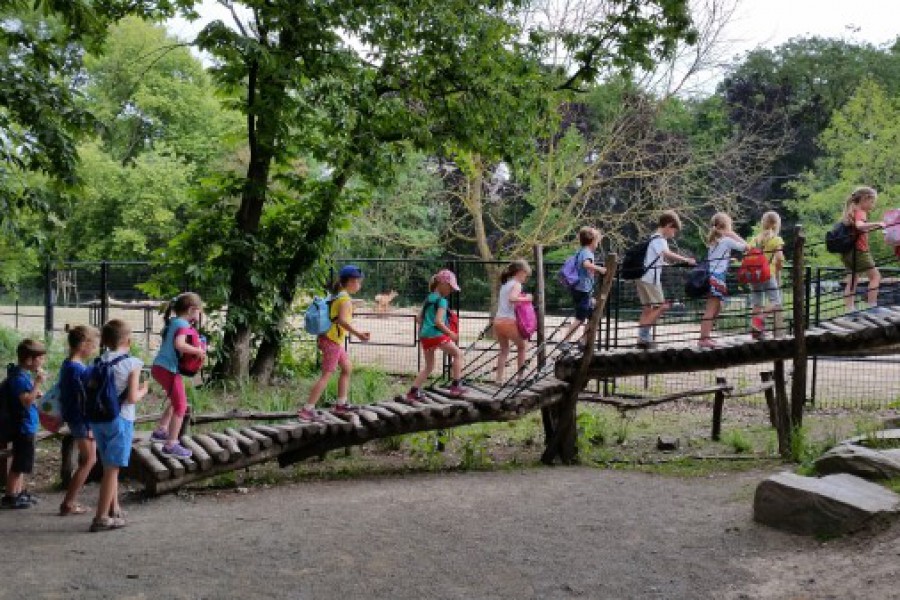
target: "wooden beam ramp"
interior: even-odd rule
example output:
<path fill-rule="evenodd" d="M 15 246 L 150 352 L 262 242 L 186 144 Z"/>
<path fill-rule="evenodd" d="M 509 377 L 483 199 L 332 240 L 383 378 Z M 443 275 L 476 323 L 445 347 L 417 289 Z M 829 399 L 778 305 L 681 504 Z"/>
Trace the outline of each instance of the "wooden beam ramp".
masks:
<path fill-rule="evenodd" d="M 795 351 L 793 337 L 755 341 L 748 335 L 715 339 L 719 347 L 701 350 L 695 343 L 658 347 L 652 350 L 624 349 L 595 353 L 591 360 L 588 373 L 591 379 L 723 369 L 743 365 L 792 359 Z M 883 307 L 879 314 L 855 313 L 825 321 L 805 331 L 805 339 L 808 356 L 832 356 L 889 353 L 900 352 L 900 307 Z M 567 356 L 555 361 L 555 376 L 561 380 L 570 380 L 581 362 L 581 356 Z"/>
<path fill-rule="evenodd" d="M 282 467 L 337 449 L 358 445 L 377 439 L 423 431 L 446 429 L 479 422 L 508 421 L 558 402 L 569 385 L 550 376 L 507 398 L 506 391 L 487 384 L 473 384 L 461 398 L 450 398 L 443 389 L 425 390 L 425 402 L 415 408 L 391 400 L 361 406 L 357 414 L 342 417 L 325 410 L 326 423 L 304 423 L 293 419 L 260 423 L 264 415 L 255 414 L 227 413 L 213 417 L 198 414 L 194 423 L 223 420 L 247 422 L 219 431 L 210 431 L 182 436 L 181 443 L 193 452 L 191 459 L 177 459 L 162 453 L 162 443 L 152 443 L 144 436 L 134 443 L 128 474 L 144 483 L 146 494 L 155 495 L 170 492 L 195 481 L 276 459 Z"/>

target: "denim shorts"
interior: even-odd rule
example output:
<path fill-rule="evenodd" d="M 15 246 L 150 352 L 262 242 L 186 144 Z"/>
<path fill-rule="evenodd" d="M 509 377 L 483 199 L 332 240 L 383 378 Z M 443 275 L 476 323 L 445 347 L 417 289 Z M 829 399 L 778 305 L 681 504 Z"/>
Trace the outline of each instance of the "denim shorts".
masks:
<path fill-rule="evenodd" d="M 575 319 L 578 321 L 584 321 L 589 320 L 593 311 L 591 292 L 577 290 L 573 290 L 572 293 L 573 302 L 575 306 Z"/>
<path fill-rule="evenodd" d="M 73 439 L 86 439 L 90 437 L 91 428 L 86 422 L 66 422 L 70 433 Z"/>
<path fill-rule="evenodd" d="M 97 452 L 103 465 L 111 467 L 128 467 L 134 431 L 134 423 L 125 419 L 120 415 L 112 421 L 104 423 L 92 422 L 90 427 L 94 434 L 97 446 Z"/>
<path fill-rule="evenodd" d="M 755 283 L 751 284 L 752 306 L 763 306 L 767 298 L 770 305 L 781 305 L 782 301 L 782 296 L 778 281 L 773 276 L 769 280 L 762 283 Z"/>

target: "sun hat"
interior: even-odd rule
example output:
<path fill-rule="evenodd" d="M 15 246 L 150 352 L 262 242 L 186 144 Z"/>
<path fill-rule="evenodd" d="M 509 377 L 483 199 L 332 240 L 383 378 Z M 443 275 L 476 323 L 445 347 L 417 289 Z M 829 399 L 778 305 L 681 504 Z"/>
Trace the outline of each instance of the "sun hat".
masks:
<path fill-rule="evenodd" d="M 363 278 L 363 274 L 362 270 L 358 267 L 354 265 L 345 265 L 339 272 L 339 279 L 359 278 Z"/>
<path fill-rule="evenodd" d="M 452 289 L 456 291 L 460 291 L 455 274 L 451 271 L 447 269 L 443 269 L 435 275 L 435 281 L 439 283 L 446 283 L 450 285 Z"/>

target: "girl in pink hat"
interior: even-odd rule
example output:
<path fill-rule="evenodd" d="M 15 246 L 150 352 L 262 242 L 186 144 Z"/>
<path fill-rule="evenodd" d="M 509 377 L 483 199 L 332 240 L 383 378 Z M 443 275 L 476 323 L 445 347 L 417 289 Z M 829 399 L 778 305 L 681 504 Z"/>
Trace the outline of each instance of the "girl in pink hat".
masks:
<path fill-rule="evenodd" d="M 414 406 L 419 404 L 422 398 L 420 388 L 433 371 L 435 365 L 436 351 L 440 350 L 452 359 L 452 382 L 448 390 L 449 394 L 457 397 L 463 394 L 460 380 L 463 363 L 462 353 L 458 346 L 458 332 L 453 329 L 448 296 L 455 291 L 460 291 L 455 275 L 452 271 L 445 269 L 440 271 L 431 278 L 429 289 L 430 293 L 426 299 L 419 317 L 420 328 L 419 333 L 420 342 L 425 358 L 425 364 L 415 379 L 410 390 L 404 398 L 405 402 Z"/>

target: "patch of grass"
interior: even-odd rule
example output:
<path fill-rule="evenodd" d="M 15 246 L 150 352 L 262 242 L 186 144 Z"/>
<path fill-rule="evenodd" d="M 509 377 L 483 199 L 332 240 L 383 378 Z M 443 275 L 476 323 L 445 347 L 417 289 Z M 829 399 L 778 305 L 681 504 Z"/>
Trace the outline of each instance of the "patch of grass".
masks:
<path fill-rule="evenodd" d="M 460 450 L 461 456 L 459 467 L 464 470 L 479 470 L 487 468 L 493 465 L 493 461 L 488 449 L 488 440 L 491 436 L 483 430 L 471 433 L 462 440 L 462 445 Z"/>
<path fill-rule="evenodd" d="M 727 445 L 737 454 L 750 453 L 753 449 L 753 445 L 747 438 L 742 431 L 734 429 L 726 432 L 722 441 Z"/>

